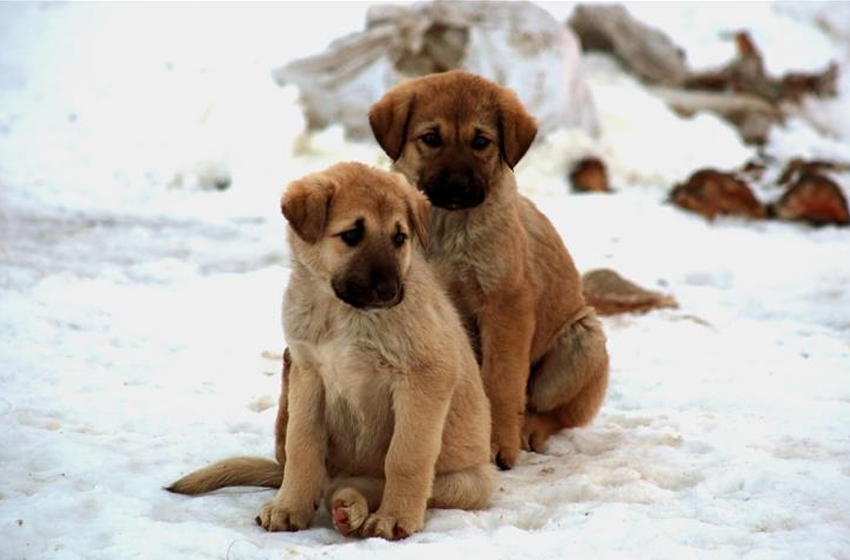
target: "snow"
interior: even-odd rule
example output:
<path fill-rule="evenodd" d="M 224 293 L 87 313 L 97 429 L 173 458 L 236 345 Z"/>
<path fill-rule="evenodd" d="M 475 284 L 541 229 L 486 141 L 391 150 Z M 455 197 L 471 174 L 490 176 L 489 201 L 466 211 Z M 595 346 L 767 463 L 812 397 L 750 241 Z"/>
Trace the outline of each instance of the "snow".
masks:
<path fill-rule="evenodd" d="M 348 143 L 337 128 L 305 137 L 295 89 L 274 86 L 270 70 L 289 59 L 318 51 L 333 38 L 361 28 L 365 4 L 153 3 L 74 4 L 6 3 L 0 5 L 0 470 L 0 556 L 7 559 L 146 558 L 452 558 L 464 555 L 517 559 L 605 558 L 820 559 L 850 556 L 850 229 L 722 218 L 710 223 L 664 203 L 669 187 L 703 164 L 732 169 L 754 154 L 725 123 L 709 115 L 681 120 L 606 57 L 588 56 L 586 74 L 600 114 L 603 136 L 596 140 L 565 130 L 540 140 L 517 169 L 521 186 L 552 219 L 582 269 L 609 266 L 643 285 L 674 294 L 680 309 L 604 319 L 613 363 L 608 400 L 591 426 L 555 435 L 545 454 L 523 453 L 516 469 L 502 474 L 491 509 L 478 512 L 429 510 L 425 530 L 402 543 L 349 540 L 334 532 L 325 513 L 308 532 L 265 534 L 253 518 L 272 490 L 233 489 L 198 498 L 170 495 L 161 487 L 194 468 L 233 454 L 271 455 L 282 340 L 279 301 L 287 279 L 287 253 L 277 197 L 288 180 L 346 158 L 386 166 L 375 143 Z M 719 65 L 733 54 L 724 32 L 750 28 L 772 72 L 822 69 L 832 57 L 850 69 L 849 4 L 639 3 L 629 8 L 683 45 L 693 66 Z M 836 101 L 809 100 L 804 114 L 774 131 L 765 151 L 780 158 L 799 156 L 850 160 L 850 73 L 844 72 Z M 607 159 L 616 195 L 569 194 L 565 177 L 570 161 L 589 152 Z M 569 15 L 566 3 L 542 3 L 559 18 Z M 846 191 L 850 175 L 837 176 Z"/>

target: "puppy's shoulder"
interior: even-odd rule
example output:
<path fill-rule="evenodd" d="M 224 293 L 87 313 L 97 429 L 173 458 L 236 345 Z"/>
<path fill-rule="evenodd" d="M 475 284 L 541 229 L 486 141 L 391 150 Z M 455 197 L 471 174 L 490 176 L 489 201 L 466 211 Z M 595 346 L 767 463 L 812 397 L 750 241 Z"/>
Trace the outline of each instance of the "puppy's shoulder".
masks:
<path fill-rule="evenodd" d="M 469 347 L 469 341 L 460 317 L 434 267 L 422 257 L 418 256 L 411 265 L 411 273 L 407 281 L 411 298 L 410 305 L 405 312 L 404 327 L 413 338 L 411 345 L 412 351 L 423 355 L 428 359 L 454 354 L 454 349 L 459 348 L 463 351 Z"/>
<path fill-rule="evenodd" d="M 405 313 L 405 321 L 412 321 L 418 326 L 444 327 L 460 321 L 442 282 L 438 277 L 434 266 L 422 255 L 417 252 L 412 260 L 409 274 L 406 282 L 410 295 L 410 304 Z"/>

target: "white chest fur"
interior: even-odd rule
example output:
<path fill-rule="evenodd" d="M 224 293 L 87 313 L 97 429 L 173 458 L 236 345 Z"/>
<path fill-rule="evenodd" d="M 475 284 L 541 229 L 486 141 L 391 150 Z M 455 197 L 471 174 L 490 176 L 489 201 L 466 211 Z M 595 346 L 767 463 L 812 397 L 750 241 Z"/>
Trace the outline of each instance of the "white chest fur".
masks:
<path fill-rule="evenodd" d="M 297 353 L 303 356 L 313 370 L 322 378 L 327 400 L 331 404 L 339 400 L 347 402 L 353 411 L 368 408 L 367 403 L 375 401 L 375 391 L 380 391 L 381 387 L 387 384 L 390 373 L 380 362 L 374 353 L 360 347 L 345 337 L 326 340 L 317 344 L 297 344 Z"/>
<path fill-rule="evenodd" d="M 392 385 L 399 375 L 390 368 L 384 366 L 375 351 L 363 348 L 346 338 L 334 338 L 316 344 L 299 342 L 291 345 L 294 359 L 299 360 L 321 378 L 324 392 L 324 417 L 328 432 L 328 445 L 329 463 L 341 472 L 366 472 L 379 473 L 383 464 L 375 459 L 384 456 L 392 433 Z"/>
<path fill-rule="evenodd" d="M 331 434 L 339 435 L 339 439 L 353 439 L 358 449 L 375 438 L 374 431 L 384 433 L 391 424 L 393 386 L 410 373 L 411 335 L 417 330 L 408 321 L 411 314 L 405 312 L 405 307 L 415 295 L 415 282 L 408 278 L 406 299 L 395 308 L 380 310 L 357 310 L 340 301 L 326 291 L 294 289 L 296 277 L 292 277 L 284 304 L 284 329 L 294 362 L 310 369 L 321 378 L 325 396 L 325 414 Z M 315 278 L 297 278 L 304 285 L 313 285 Z"/>

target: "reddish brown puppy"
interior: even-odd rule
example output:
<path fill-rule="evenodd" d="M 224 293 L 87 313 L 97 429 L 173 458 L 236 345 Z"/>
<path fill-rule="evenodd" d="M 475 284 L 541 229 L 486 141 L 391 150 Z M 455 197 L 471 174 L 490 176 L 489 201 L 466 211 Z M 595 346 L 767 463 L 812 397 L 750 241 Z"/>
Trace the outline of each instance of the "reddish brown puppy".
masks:
<path fill-rule="evenodd" d="M 386 93 L 371 109 L 369 117 L 375 137 L 399 170 L 425 194 L 434 207 L 430 215 L 428 258 L 446 284 L 470 334 L 481 365 L 481 373 L 492 408 L 492 454 L 501 469 L 514 466 L 521 446 L 539 451 L 551 434 L 563 428 L 585 425 L 596 415 L 606 393 L 609 365 L 603 329 L 592 308 L 587 306 L 582 294 L 580 276 L 567 249 L 551 223 L 518 189 L 513 170 L 530 146 L 537 132 L 536 123 L 513 92 L 479 76 L 455 71 L 408 80 Z"/>

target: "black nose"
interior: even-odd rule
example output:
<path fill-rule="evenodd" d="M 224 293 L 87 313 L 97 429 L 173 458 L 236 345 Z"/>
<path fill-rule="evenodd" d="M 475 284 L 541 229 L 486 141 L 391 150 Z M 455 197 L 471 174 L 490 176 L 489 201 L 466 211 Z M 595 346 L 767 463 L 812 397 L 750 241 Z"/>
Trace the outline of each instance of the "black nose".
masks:
<path fill-rule="evenodd" d="M 333 289 L 338 298 L 354 307 L 363 309 L 372 308 L 387 308 L 395 306 L 403 300 L 403 285 L 396 271 L 383 268 L 373 268 L 363 273 L 354 273 L 332 282 Z"/>
<path fill-rule="evenodd" d="M 449 198 L 459 200 L 463 200 L 470 196 L 471 191 L 469 178 L 467 174 L 452 173 L 448 175 L 444 183 Z"/>
<path fill-rule="evenodd" d="M 434 206 L 450 209 L 462 209 L 474 207 L 482 203 L 485 196 L 485 190 L 480 182 L 476 180 L 470 172 L 464 171 L 443 170 L 424 185 L 424 190 L 429 199 Z"/>
<path fill-rule="evenodd" d="M 401 287 L 398 277 L 396 275 L 388 276 L 381 274 L 377 274 L 375 279 L 373 277 L 373 287 L 375 296 L 375 300 L 384 303 L 393 301 L 398 297 Z"/>

